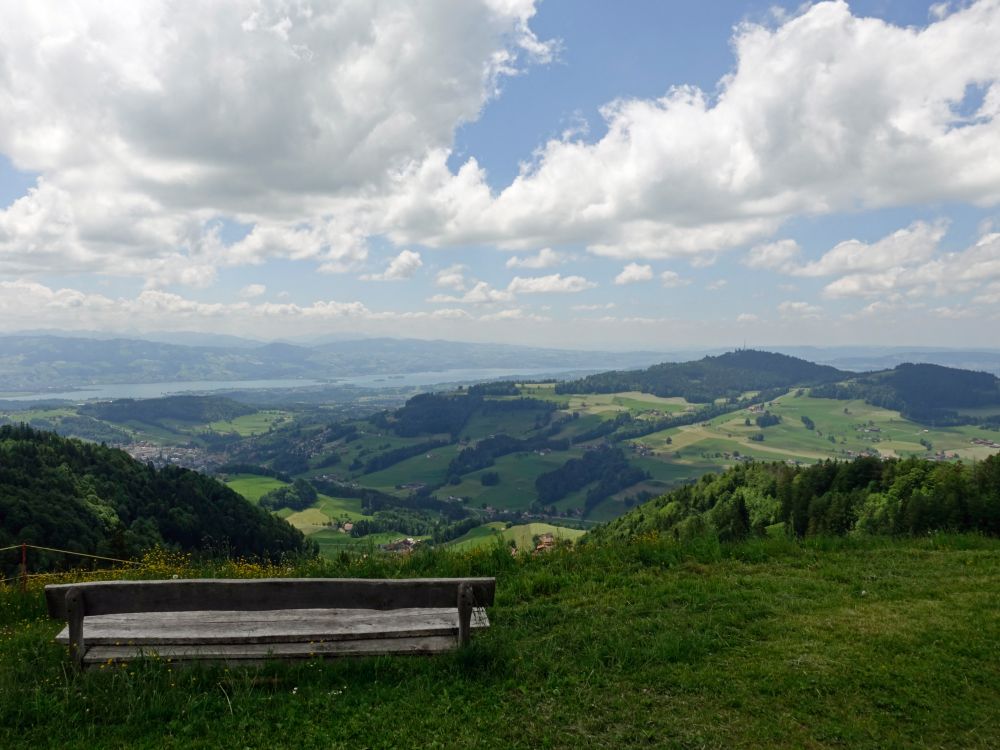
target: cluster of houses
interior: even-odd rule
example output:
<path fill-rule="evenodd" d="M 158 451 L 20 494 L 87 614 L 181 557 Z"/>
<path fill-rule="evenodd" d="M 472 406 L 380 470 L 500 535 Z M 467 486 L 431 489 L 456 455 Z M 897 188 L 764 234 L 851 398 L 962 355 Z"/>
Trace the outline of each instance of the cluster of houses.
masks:
<path fill-rule="evenodd" d="M 163 446 L 143 441 L 119 446 L 134 459 L 143 463 L 148 463 L 160 468 L 169 465 L 173 465 L 208 473 L 219 465 L 219 461 L 200 448 L 173 446 Z"/>
<path fill-rule="evenodd" d="M 971 438 L 971 444 L 978 446 L 988 447 L 994 449 L 1000 449 L 1000 442 L 998 442 L 982 438 Z"/>

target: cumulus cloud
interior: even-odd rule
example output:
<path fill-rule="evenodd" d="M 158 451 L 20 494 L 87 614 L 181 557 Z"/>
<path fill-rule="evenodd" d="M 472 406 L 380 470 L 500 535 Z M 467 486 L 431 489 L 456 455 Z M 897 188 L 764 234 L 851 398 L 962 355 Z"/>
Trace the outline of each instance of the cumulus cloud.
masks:
<path fill-rule="evenodd" d="M 465 289 L 466 285 L 465 272 L 467 270 L 465 266 L 460 264 L 455 264 L 438 272 L 435 278 L 435 285 L 442 288 L 448 288 L 461 291 Z"/>
<path fill-rule="evenodd" d="M 668 270 L 661 273 L 660 276 L 662 286 L 666 288 L 675 288 L 685 286 L 691 283 L 690 280 L 684 279 L 676 272 Z"/>
<path fill-rule="evenodd" d="M 755 323 L 759 321 L 759 317 L 755 314 L 749 313 L 740 313 L 736 319 L 738 323 L 745 324 Z"/>
<path fill-rule="evenodd" d="M 538 277 L 515 277 L 507 287 L 508 292 L 515 294 L 573 293 L 580 292 L 598 286 L 581 276 L 573 275 L 564 277 L 560 273 Z"/>
<path fill-rule="evenodd" d="M 785 239 L 774 242 L 757 245 L 749 251 L 743 262 L 746 266 L 756 269 L 776 270 L 785 273 L 791 273 L 798 265 L 798 259 L 801 253 L 801 248 L 794 239 Z"/>
<path fill-rule="evenodd" d="M 349 0 L 333 4 L 286 3 L 280 0 L 238 0 L 201 7 L 161 0 L 103 3 L 39 1 L 7 4 L 0 30 L 0 149 L 19 169 L 41 174 L 33 194 L 0 213 L 0 273 L 21 274 L 54 271 L 97 271 L 144 276 L 159 269 L 149 265 L 177 255 L 174 265 L 254 263 L 273 256 L 315 260 L 327 271 L 354 270 L 365 260 L 365 238 L 380 230 L 371 215 L 400 172 L 451 145 L 456 127 L 477 118 L 484 104 L 499 92 L 502 78 L 520 73 L 528 63 L 551 61 L 556 45 L 537 39 L 528 25 L 535 11 L 533 0 L 400 4 Z M 218 217 L 231 217 L 253 228 L 234 248 L 220 248 L 211 228 Z M 188 283 L 180 273 L 164 283 Z"/>
<path fill-rule="evenodd" d="M 612 302 L 600 304 L 587 304 L 573 305 L 571 309 L 580 312 L 587 311 L 610 310 L 616 308 L 616 303 Z"/>
<path fill-rule="evenodd" d="M 982 0 L 935 20 L 924 28 L 894 26 L 879 19 L 854 17 L 845 2 L 820 2 L 774 27 L 743 23 L 732 40 L 737 63 L 712 96 L 692 86 L 675 86 L 659 99 L 620 99 L 602 108 L 607 132 L 594 143 L 571 137 L 548 141 L 511 185 L 494 195 L 486 184 L 482 168 L 471 158 L 454 174 L 446 168 L 447 153 L 435 154 L 401 180 L 392 230 L 401 240 L 420 236 L 432 245 L 492 241 L 511 248 L 581 241 L 597 254 L 626 258 L 693 257 L 765 239 L 791 216 L 948 200 L 994 205 L 1000 202 L 1000 164 L 993 156 L 1000 133 L 1000 58 L 995 42 L 1000 32 L 1000 3 Z M 980 102 L 967 102 L 969 88 L 984 92 Z"/>
<path fill-rule="evenodd" d="M 523 257 L 513 256 L 506 261 L 506 268 L 522 268 L 535 270 L 549 268 L 558 265 L 564 261 L 564 255 L 549 248 L 543 248 L 536 255 Z"/>
<path fill-rule="evenodd" d="M 711 291 L 717 291 L 723 289 L 729 282 L 725 279 L 718 279 L 709 283 L 705 286 L 706 290 Z"/>
<path fill-rule="evenodd" d="M 266 292 L 266 286 L 262 284 L 251 284 L 242 288 L 240 292 L 240 296 L 245 299 L 250 299 L 259 297 Z"/>
<path fill-rule="evenodd" d="M 884 269 L 861 273 L 850 273 L 828 284 L 824 289 L 824 295 L 830 298 L 883 296 L 894 293 L 946 295 L 952 293 L 969 293 L 986 284 L 1000 280 L 1000 233 L 990 233 L 980 238 L 970 247 L 960 251 L 947 253 L 915 253 L 899 260 L 899 264 Z"/>
<path fill-rule="evenodd" d="M 404 250 L 391 260 L 384 271 L 378 274 L 368 274 L 360 276 L 362 280 L 377 281 L 397 281 L 411 278 L 423 264 L 419 253 L 411 250 Z"/>
<path fill-rule="evenodd" d="M 624 285 L 652 280 L 653 276 L 653 271 L 651 266 L 634 263 L 629 263 L 623 269 L 614 279 L 614 284 L 619 285 Z"/>
<path fill-rule="evenodd" d="M 511 301 L 515 297 L 509 290 L 497 290 L 485 281 L 478 281 L 470 289 L 460 296 L 439 294 L 429 298 L 429 302 L 440 304 L 455 304 L 453 303 L 480 305 Z"/>
<path fill-rule="evenodd" d="M 928 260 L 947 231 L 947 222 L 941 221 L 931 224 L 919 221 L 870 244 L 854 240 L 843 241 L 826 253 L 817 261 L 792 268 L 791 273 L 802 276 L 821 276 L 861 272 L 881 271 Z"/>
<path fill-rule="evenodd" d="M 819 316 L 823 309 L 803 301 L 785 301 L 778 305 L 778 311 L 781 316 L 787 318 L 815 318 Z"/>

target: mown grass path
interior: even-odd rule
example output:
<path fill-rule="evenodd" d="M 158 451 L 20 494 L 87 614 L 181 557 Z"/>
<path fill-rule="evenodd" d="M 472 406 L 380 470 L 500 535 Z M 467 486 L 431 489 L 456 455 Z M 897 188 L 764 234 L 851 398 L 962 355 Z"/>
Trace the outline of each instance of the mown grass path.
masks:
<path fill-rule="evenodd" d="M 682 548 L 654 537 L 515 560 L 503 549 L 462 553 L 431 551 L 406 558 L 346 558 L 277 571 L 307 575 L 498 575 L 498 594 L 491 628 L 463 652 L 435 658 L 385 658 L 240 669 L 178 669 L 160 662 L 74 676 L 51 637 L 60 625 L 45 620 L 40 593 L 0 592 L 0 748 L 206 747 L 317 748 L 342 747 L 871 747 L 996 748 L 1000 741 L 1000 541 L 971 536 L 940 536 L 915 540 L 819 539 L 802 544 L 776 538 L 722 548 L 709 540 Z M 274 575 L 275 570 L 230 565 L 181 567 L 181 575 Z M 160 576 L 172 568 L 163 564 L 145 574 Z"/>

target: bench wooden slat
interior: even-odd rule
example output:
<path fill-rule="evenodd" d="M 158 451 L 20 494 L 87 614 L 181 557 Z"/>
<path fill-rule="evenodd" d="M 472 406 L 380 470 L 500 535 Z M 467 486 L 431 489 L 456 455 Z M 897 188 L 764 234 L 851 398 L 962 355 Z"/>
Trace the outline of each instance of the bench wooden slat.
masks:
<path fill-rule="evenodd" d="M 182 645 L 172 645 L 138 647 L 122 646 L 96 646 L 89 648 L 83 658 L 84 665 L 89 666 L 133 660 L 137 658 L 155 656 L 169 660 L 222 662 L 232 664 L 257 664 L 273 659 L 307 659 L 332 656 L 356 656 L 394 654 L 432 654 L 456 649 L 457 636 L 449 635 L 345 641 L 331 641 L 313 644 L 305 643 Z"/>
<path fill-rule="evenodd" d="M 360 640 L 431 636 L 458 636 L 458 608 L 405 609 L 387 611 L 344 609 L 267 610 L 246 612 L 234 611 L 215 611 L 164 613 L 134 613 L 85 617 L 84 622 L 84 638 L 88 646 L 115 645 L 212 644 L 219 643 L 242 644 Z M 472 617 L 472 630 L 480 630 L 490 627 L 485 609 L 475 608 Z M 58 643 L 69 644 L 69 634 L 67 626 L 55 637 Z"/>
<path fill-rule="evenodd" d="M 210 610 L 263 610 L 317 608 L 350 608 L 384 610 L 407 608 L 455 607 L 458 586 L 464 582 L 470 583 L 475 606 L 483 607 L 494 604 L 495 578 L 440 579 L 190 579 L 155 581 L 115 581 L 45 586 L 49 616 L 59 619 L 67 619 L 66 594 L 70 589 L 80 589 L 84 595 L 86 616 L 139 612 L 172 612 Z"/>

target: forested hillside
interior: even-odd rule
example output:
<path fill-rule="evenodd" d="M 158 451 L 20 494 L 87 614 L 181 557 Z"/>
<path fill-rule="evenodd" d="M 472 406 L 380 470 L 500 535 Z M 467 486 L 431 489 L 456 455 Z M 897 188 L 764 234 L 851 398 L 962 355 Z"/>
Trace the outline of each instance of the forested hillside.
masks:
<path fill-rule="evenodd" d="M 956 410 L 994 407 L 1000 415 L 1000 379 L 990 373 L 970 371 L 931 364 L 912 364 L 906 363 L 889 370 L 856 377 L 845 383 L 829 384 L 812 389 L 813 396 L 841 399 L 862 399 L 873 405 L 900 411 L 903 416 L 922 422 L 937 424 L 952 424 L 975 423 L 983 420 L 967 414 L 961 414 Z"/>
<path fill-rule="evenodd" d="M 235 556 L 255 556 L 276 559 L 287 553 L 303 553 L 311 548 L 301 533 L 280 519 L 246 502 L 242 497 L 218 481 L 189 470 L 173 467 L 158 470 L 136 461 L 124 452 L 20 426 L 1 426 L 0 431 L 0 546 L 23 542 L 55 548 L 118 557 L 131 557 L 154 545 L 184 550 L 209 549 Z M 55 566 L 63 559 L 61 555 L 40 552 L 33 567 Z"/>
<path fill-rule="evenodd" d="M 643 370 L 609 372 L 593 375 L 574 381 L 556 384 L 556 392 L 562 394 L 589 393 L 609 393 L 623 391 L 641 391 L 664 397 L 682 397 L 692 403 L 706 403 L 722 398 L 737 398 L 745 392 L 826 383 L 843 379 L 850 375 L 833 367 L 820 365 L 782 354 L 752 350 L 739 350 L 714 357 L 710 356 L 693 362 L 658 364 Z"/>
<path fill-rule="evenodd" d="M 173 420 L 185 422 L 210 422 L 231 420 L 241 416 L 255 413 L 257 409 L 223 397 L 213 396 L 168 396 L 168 397 L 144 399 L 121 399 L 84 405 L 79 412 L 103 420 L 120 423 L 134 421 L 150 423 L 159 423 L 165 420 Z"/>
<path fill-rule="evenodd" d="M 865 533 L 913 536 L 931 531 L 973 531 L 1000 536 L 1000 456 L 995 455 L 973 465 L 940 463 L 918 459 L 890 460 L 862 457 L 850 462 L 826 461 L 804 468 L 778 463 L 741 464 L 723 473 L 704 475 L 696 484 L 680 487 L 635 509 L 591 533 L 593 539 L 626 538 L 652 531 L 670 534 L 679 539 L 715 532 L 723 542 L 764 534 L 769 527 L 783 523 L 787 532 L 797 535 Z"/>

